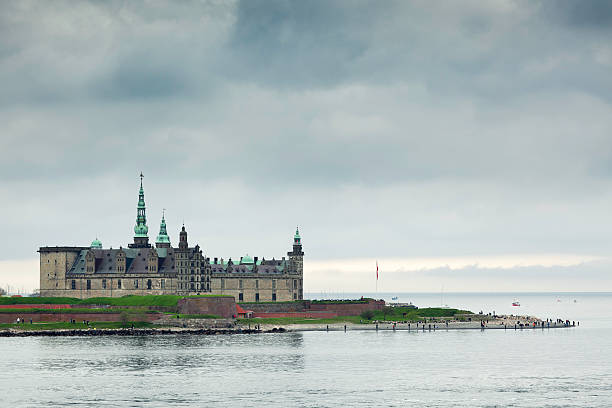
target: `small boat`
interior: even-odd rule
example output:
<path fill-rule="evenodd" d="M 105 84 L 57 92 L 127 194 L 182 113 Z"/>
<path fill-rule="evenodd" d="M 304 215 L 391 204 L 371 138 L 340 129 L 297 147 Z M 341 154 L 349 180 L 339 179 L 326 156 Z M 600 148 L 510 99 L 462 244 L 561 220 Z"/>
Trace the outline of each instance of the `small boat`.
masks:
<path fill-rule="evenodd" d="M 520 306 L 520 302 L 518 300 L 514 300 L 512 303 L 512 306 L 516 306 L 516 307 Z"/>
<path fill-rule="evenodd" d="M 400 298 L 397 296 L 390 298 L 393 300 L 397 300 Z"/>

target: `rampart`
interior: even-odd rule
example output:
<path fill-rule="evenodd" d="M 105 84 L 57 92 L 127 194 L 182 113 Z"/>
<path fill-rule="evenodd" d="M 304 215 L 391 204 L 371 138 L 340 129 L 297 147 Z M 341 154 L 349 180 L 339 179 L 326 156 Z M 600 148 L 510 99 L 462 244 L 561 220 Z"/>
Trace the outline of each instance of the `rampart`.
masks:
<path fill-rule="evenodd" d="M 276 303 L 240 303 L 245 310 L 253 311 L 253 316 L 265 318 L 280 317 L 299 317 L 296 313 L 300 313 L 300 317 L 324 317 L 347 316 L 357 316 L 367 310 L 381 310 L 385 305 L 384 300 L 365 299 L 357 301 L 325 301 L 315 302 L 308 300 L 296 302 Z"/>
<path fill-rule="evenodd" d="M 222 296 L 217 297 L 209 297 L 187 298 L 179 299 L 177 304 L 179 313 L 186 314 L 203 314 L 216 315 L 225 318 L 231 318 L 237 316 L 236 304 L 233 296 Z"/>
<path fill-rule="evenodd" d="M 73 319 L 78 322 L 87 321 L 93 321 L 118 322 L 122 320 L 121 313 L 20 313 L 17 312 L 13 313 L 0 313 L 0 323 L 15 323 L 18 318 L 26 322 L 32 321 L 33 322 L 68 322 Z M 151 322 L 160 318 L 158 313 L 131 313 L 127 315 L 129 321 L 144 321 Z"/>

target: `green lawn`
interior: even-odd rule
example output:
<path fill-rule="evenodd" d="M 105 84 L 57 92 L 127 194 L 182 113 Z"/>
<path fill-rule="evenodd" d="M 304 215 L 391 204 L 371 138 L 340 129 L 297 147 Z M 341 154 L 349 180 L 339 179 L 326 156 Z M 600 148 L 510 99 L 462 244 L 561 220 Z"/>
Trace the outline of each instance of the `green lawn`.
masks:
<path fill-rule="evenodd" d="M 376 311 L 372 319 L 368 320 L 360 316 L 340 316 L 332 318 L 309 318 L 299 317 L 265 318 L 237 319 L 238 323 L 244 325 L 268 324 L 279 325 L 304 324 L 327 324 L 342 323 L 367 324 L 371 323 L 375 320 L 382 321 L 421 321 L 425 318 L 435 318 L 439 319 L 450 318 L 457 319 L 463 314 L 471 314 L 471 312 L 457 309 L 431 308 L 418 309 L 399 307 L 389 308 L 386 317 L 383 311 Z"/>
<path fill-rule="evenodd" d="M 40 323 L 34 323 L 30 324 L 28 323 L 22 324 L 0 323 L 0 329 L 7 329 L 12 328 L 26 330 L 40 330 L 63 329 L 86 329 L 89 327 L 85 324 L 81 323 L 55 322 L 50 322 L 46 323 L 42 322 Z M 96 328 L 100 329 L 105 328 L 131 328 L 133 323 L 135 328 L 141 328 L 160 327 L 148 322 L 129 322 L 125 323 L 119 322 L 90 322 L 89 328 Z"/>
<path fill-rule="evenodd" d="M 23 313 L 21 314 L 32 313 L 63 314 L 76 313 L 106 314 L 111 313 L 120 313 L 124 310 L 129 313 L 158 313 L 158 312 L 145 309 L 118 309 L 80 308 L 58 309 L 30 308 L 21 308 L 17 309 L 0 309 L 0 314 Z"/>
<path fill-rule="evenodd" d="M 419 321 L 425 318 L 448 319 L 455 319 L 460 318 L 460 315 L 469 314 L 473 314 L 470 311 L 447 308 L 426 308 L 418 309 L 403 307 L 387 307 L 387 314 L 383 311 L 376 311 L 372 320 L 387 321 Z"/>
<path fill-rule="evenodd" d="M 23 304 L 67 304 L 76 305 L 80 304 L 87 305 L 102 305 L 125 306 L 151 306 L 176 307 L 178 300 L 186 296 L 172 295 L 149 295 L 143 296 L 129 295 L 117 298 L 107 297 L 102 297 L 83 299 L 64 297 L 0 297 L 0 305 Z M 210 297 L 227 297 L 227 295 L 202 295 L 198 296 L 188 296 L 189 298 Z"/>

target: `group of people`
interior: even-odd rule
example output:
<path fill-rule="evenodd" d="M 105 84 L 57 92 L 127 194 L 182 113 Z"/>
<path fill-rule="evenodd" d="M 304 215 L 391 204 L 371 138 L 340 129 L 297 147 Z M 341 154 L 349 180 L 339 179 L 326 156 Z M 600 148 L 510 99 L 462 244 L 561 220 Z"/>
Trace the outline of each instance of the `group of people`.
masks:
<path fill-rule="evenodd" d="M 18 317 L 17 316 L 16 323 L 18 324 L 23 323 L 21 324 L 26 323 L 26 320 L 22 318 Z M 30 319 L 30 324 L 32 324 L 32 319 Z"/>

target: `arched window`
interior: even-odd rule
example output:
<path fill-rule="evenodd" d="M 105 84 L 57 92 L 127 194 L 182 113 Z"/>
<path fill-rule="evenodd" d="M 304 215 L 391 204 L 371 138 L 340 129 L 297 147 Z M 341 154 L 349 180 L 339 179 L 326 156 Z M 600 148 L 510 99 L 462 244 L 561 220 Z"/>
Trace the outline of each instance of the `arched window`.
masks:
<path fill-rule="evenodd" d="M 149 289 L 149 291 L 152 287 L 152 283 L 151 279 L 148 279 L 147 282 L 147 289 Z"/>

